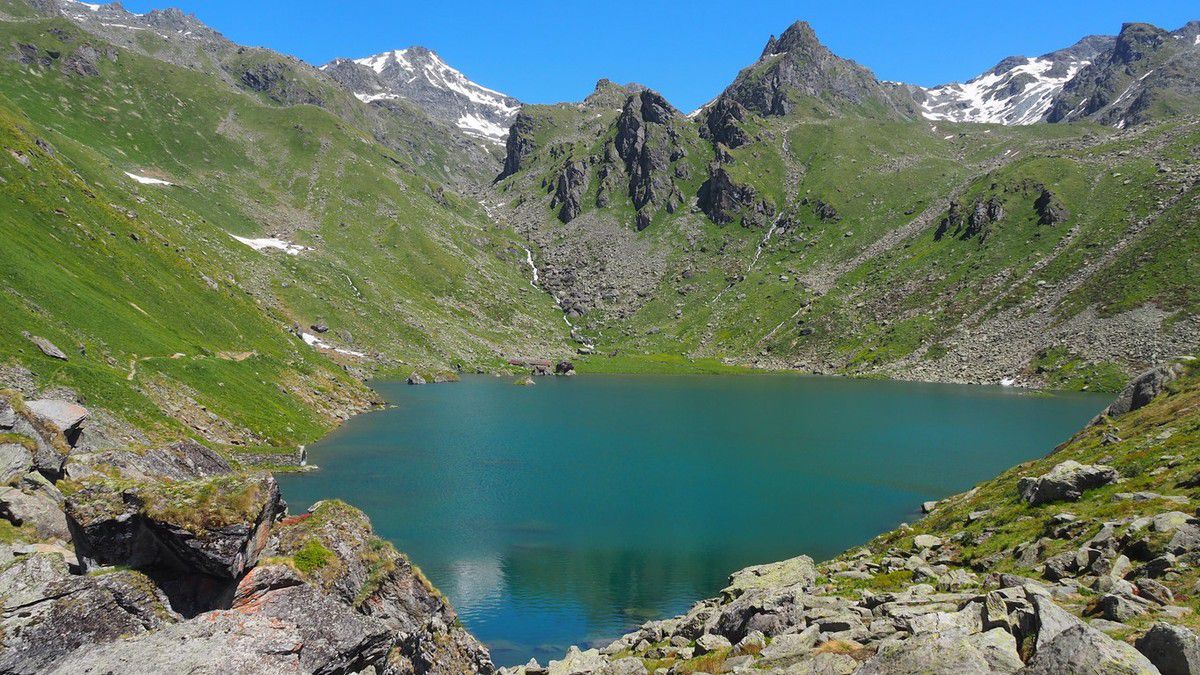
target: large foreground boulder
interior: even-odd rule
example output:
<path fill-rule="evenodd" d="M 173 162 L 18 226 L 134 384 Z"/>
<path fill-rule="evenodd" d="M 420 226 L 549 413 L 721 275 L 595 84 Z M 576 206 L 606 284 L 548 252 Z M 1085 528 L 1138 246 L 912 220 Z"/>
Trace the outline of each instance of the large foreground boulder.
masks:
<path fill-rule="evenodd" d="M 1067 673 L 1093 675 L 1156 675 L 1160 672 L 1149 660 L 1130 645 L 1114 640 L 1098 630 L 1081 623 L 1064 630 L 1046 644 L 1039 647 L 1024 669 L 1020 671 L 1021 675 L 1060 675 Z"/>
<path fill-rule="evenodd" d="M 1185 367 L 1179 363 L 1171 363 L 1147 370 L 1136 377 L 1123 389 L 1114 402 L 1104 410 L 1101 416 L 1116 417 L 1136 410 L 1146 405 L 1163 391 L 1167 384 L 1177 379 L 1185 373 Z"/>
<path fill-rule="evenodd" d="M 1136 641 L 1135 647 L 1152 662 L 1163 675 L 1188 675 L 1200 673 L 1200 637 L 1189 629 L 1164 623 L 1157 623 L 1143 636 Z"/>
<path fill-rule="evenodd" d="M 278 486 L 271 474 L 263 472 L 245 475 L 236 474 L 179 483 L 162 482 L 138 483 L 129 486 L 107 479 L 93 478 L 66 498 L 66 512 L 78 553 L 86 566 L 121 565 L 135 567 L 163 567 L 200 573 L 223 579 L 237 579 L 255 564 L 267 542 L 270 524 L 281 510 Z"/>
<path fill-rule="evenodd" d="M 67 456 L 71 453 L 72 449 L 59 426 L 49 417 L 35 414 L 17 393 L 0 393 L 0 432 L 12 440 L 6 443 L 15 443 L 24 447 L 31 453 L 33 468 L 48 476 L 56 477 L 60 475 Z M 64 423 L 68 422 L 60 419 Z"/>
<path fill-rule="evenodd" d="M 223 675 L 229 673 L 244 675 L 285 675 L 311 672 L 301 666 L 302 641 L 299 629 L 295 624 L 266 617 L 226 611 L 209 613 L 156 632 L 113 643 L 90 646 L 75 652 L 47 672 L 57 675 L 159 675 L 163 673 L 186 673 L 198 675 Z"/>
<path fill-rule="evenodd" d="M 1111 467 L 1100 465 L 1084 465 L 1071 459 L 1057 465 L 1049 472 L 1039 477 L 1023 477 L 1018 483 L 1018 490 L 1022 499 L 1031 505 L 1037 505 L 1061 501 L 1077 501 L 1085 491 L 1106 485 L 1116 480 L 1119 476 L 1118 472 Z"/>
<path fill-rule="evenodd" d="M 61 556 L 50 554 L 34 554 L 14 561 L 0 571 L 0 599 L 3 603 L 3 615 L 0 621 L 0 673 L 40 673 L 67 654 L 82 646 L 109 642 L 159 629 L 177 621 L 179 617 L 171 610 L 165 598 L 146 577 L 134 571 L 119 571 L 93 576 L 72 576 Z"/>
<path fill-rule="evenodd" d="M 936 633 L 929 633 L 905 639 L 885 641 L 879 648 L 877 655 L 867 662 L 856 672 L 860 675 L 956 675 L 976 673 L 1006 672 L 1011 673 L 1016 669 L 998 671 L 992 670 L 982 650 L 974 645 L 969 637 L 961 635 L 944 635 Z"/>
<path fill-rule="evenodd" d="M 804 587 L 812 585 L 817 577 L 816 565 L 810 556 L 799 556 L 794 558 L 779 562 L 747 567 L 730 575 L 728 584 L 721 592 L 723 597 L 732 598 L 738 597 L 748 590 L 759 588 L 781 587 L 798 585 Z"/>
<path fill-rule="evenodd" d="M 41 540 L 53 540 L 70 541 L 71 536 L 57 490 L 38 474 L 34 473 L 29 476 L 29 480 L 19 487 L 0 487 L 0 517 L 18 526 L 28 526 Z"/>
<path fill-rule="evenodd" d="M 140 452 L 125 450 L 108 450 L 94 453 L 73 455 L 66 460 L 65 473 L 68 478 L 78 481 L 98 476 L 111 475 L 114 471 L 124 478 L 137 481 L 163 480 L 178 481 L 188 481 L 230 474 L 234 471 L 227 461 L 216 452 L 194 441 L 184 440 L 162 447 Z"/>
<path fill-rule="evenodd" d="M 340 501 L 323 501 L 313 506 L 308 514 L 287 519 L 275 528 L 266 555 L 274 559 L 290 559 L 305 580 L 361 613 L 381 623 L 399 637 L 390 668 L 397 673 L 491 673 L 494 669 L 486 648 L 461 626 L 453 609 L 418 569 L 389 543 L 375 536 L 366 515 Z"/>
<path fill-rule="evenodd" d="M 28 400 L 25 405 L 29 412 L 45 423 L 51 424 L 62 433 L 69 443 L 74 445 L 74 441 L 78 438 L 82 425 L 89 415 L 89 411 L 84 407 L 70 401 L 55 399 Z"/>
<path fill-rule="evenodd" d="M 363 615 L 312 586 L 304 583 L 287 566 L 268 566 L 254 569 L 240 585 L 233 611 L 250 616 L 264 617 L 279 622 L 295 625 L 300 642 L 300 665 L 304 671 L 316 673 L 342 673 L 357 672 L 383 663 L 396 637 L 383 622 Z"/>
<path fill-rule="evenodd" d="M 10 485 L 33 470 L 33 455 L 29 447 L 24 443 L 0 443 L 0 485 Z"/>

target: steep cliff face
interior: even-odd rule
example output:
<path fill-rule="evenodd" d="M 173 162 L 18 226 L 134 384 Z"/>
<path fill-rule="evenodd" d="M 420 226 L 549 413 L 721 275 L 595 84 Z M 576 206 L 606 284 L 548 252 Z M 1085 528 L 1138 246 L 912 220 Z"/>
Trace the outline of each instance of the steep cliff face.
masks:
<path fill-rule="evenodd" d="M 661 209 L 673 214 L 683 203 L 683 195 L 675 180 L 690 178 L 686 163 L 676 164 L 688 156 L 682 138 L 685 119 L 660 95 L 651 91 L 643 91 L 628 98 L 616 123 L 616 132 L 611 145 L 621 164 L 614 164 L 612 153 L 606 149 L 605 155 L 606 163 L 601 170 L 601 181 L 610 184 L 623 174 L 628 176 L 627 193 L 637 213 L 637 226 L 640 231 L 648 227 L 656 212 Z M 598 207 L 607 196 L 601 194 L 597 200 Z"/>

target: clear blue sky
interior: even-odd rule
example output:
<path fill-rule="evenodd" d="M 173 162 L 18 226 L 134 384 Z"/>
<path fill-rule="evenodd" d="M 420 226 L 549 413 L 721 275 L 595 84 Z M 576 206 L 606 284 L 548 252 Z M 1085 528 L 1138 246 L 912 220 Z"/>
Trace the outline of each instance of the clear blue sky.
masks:
<path fill-rule="evenodd" d="M 1036 55 L 1067 46 L 1087 34 L 1115 34 L 1124 21 L 1146 21 L 1171 30 L 1200 17 L 1200 4 L 1194 0 L 1042 0 L 891 2 L 884 0 L 762 1 L 694 0 L 685 3 L 656 0 L 539 0 L 508 2 L 468 0 L 124 0 L 131 12 L 174 5 L 191 12 L 236 42 L 272 48 L 318 64 L 339 56 L 357 57 L 417 44 L 431 48 L 475 81 L 532 103 L 581 100 L 601 76 L 620 82 L 636 81 L 660 91 L 677 107 L 688 112 L 717 95 L 741 68 L 756 59 L 769 35 L 780 32 L 797 19 L 807 19 L 833 52 L 868 66 L 881 78 L 927 85 L 969 79 L 1010 54 Z"/>

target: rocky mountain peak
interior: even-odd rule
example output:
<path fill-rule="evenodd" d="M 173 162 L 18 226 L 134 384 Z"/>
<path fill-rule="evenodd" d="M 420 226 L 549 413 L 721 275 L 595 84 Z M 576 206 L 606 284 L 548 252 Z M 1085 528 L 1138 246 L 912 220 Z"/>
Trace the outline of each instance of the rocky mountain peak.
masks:
<path fill-rule="evenodd" d="M 953 83 L 923 90 L 922 113 L 927 119 L 1013 125 L 1025 125 L 1045 121 L 1055 98 L 1067 83 L 1082 69 L 1112 47 L 1115 39 L 1109 36 L 1088 36 L 1071 47 L 1032 58 L 1021 56 L 1008 56 L 986 73 L 965 83 Z"/>
<path fill-rule="evenodd" d="M 1120 128 L 1139 123 L 1165 111 L 1176 113 L 1200 109 L 1200 24 L 1192 21 L 1177 31 L 1170 32 L 1145 23 L 1126 23 L 1108 49 L 1103 51 L 1062 88 L 1045 118 L 1050 122 L 1072 121 L 1085 118 Z"/>
<path fill-rule="evenodd" d="M 370 103 L 399 99 L 409 100 L 431 116 L 458 128 L 467 135 L 498 143 L 503 143 L 521 106 L 517 99 L 473 82 L 461 72 L 450 66 L 434 51 L 419 45 L 356 59 L 338 59 L 322 67 L 323 71 L 352 92 L 360 100 Z"/>
<path fill-rule="evenodd" d="M 623 85 L 612 81 L 605 77 L 597 81 L 593 91 L 584 101 L 583 105 L 614 108 L 621 108 L 629 96 L 647 90 L 646 86 L 631 82 Z"/>
<path fill-rule="evenodd" d="M 807 21 L 798 20 L 782 33 L 777 40 L 773 35 L 763 53 L 764 55 L 789 53 L 795 51 L 805 52 L 818 51 L 828 51 L 820 41 L 811 25 Z"/>
<path fill-rule="evenodd" d="M 1112 58 L 1115 63 L 1127 64 L 1144 59 L 1147 55 L 1161 47 L 1168 38 L 1168 32 L 1146 23 L 1127 23 L 1122 26 L 1112 51 Z"/>
<path fill-rule="evenodd" d="M 733 100 L 748 110 L 767 116 L 783 116 L 797 110 L 815 113 L 821 116 L 863 115 L 906 119 L 915 115 L 915 111 L 905 97 L 880 83 L 868 69 L 852 61 L 838 57 L 821 43 L 812 27 L 807 22 L 797 21 L 779 36 L 769 39 L 759 60 L 742 71 L 721 96 Z"/>
<path fill-rule="evenodd" d="M 627 108 L 635 106 L 640 109 L 640 115 L 645 121 L 658 124 L 666 124 L 671 118 L 681 114 L 660 94 L 647 88 L 630 97 L 627 103 Z"/>

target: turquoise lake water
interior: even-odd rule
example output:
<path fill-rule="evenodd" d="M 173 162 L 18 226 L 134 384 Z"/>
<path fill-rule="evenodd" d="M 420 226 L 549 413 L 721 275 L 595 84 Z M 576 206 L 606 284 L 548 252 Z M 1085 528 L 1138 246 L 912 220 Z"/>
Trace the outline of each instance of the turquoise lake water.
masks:
<path fill-rule="evenodd" d="M 517 387 L 508 379 L 479 376 L 458 383 L 417 387 L 382 381 L 374 386 L 396 407 L 360 416 L 309 449 L 320 472 L 279 477 L 294 513 L 323 498 L 339 497 L 367 511 L 379 533 L 405 551 L 450 598 L 466 626 L 490 647 L 497 666 L 559 657 L 568 646 L 607 642 L 646 620 L 677 614 L 720 589 L 730 571 L 803 553 L 825 559 L 918 515 L 919 503 L 963 491 L 1019 462 L 1047 453 L 1106 405 L 1109 397 L 1083 394 L 1043 395 L 1012 389 L 788 376 L 587 376 L 539 379 L 535 387 Z"/>

